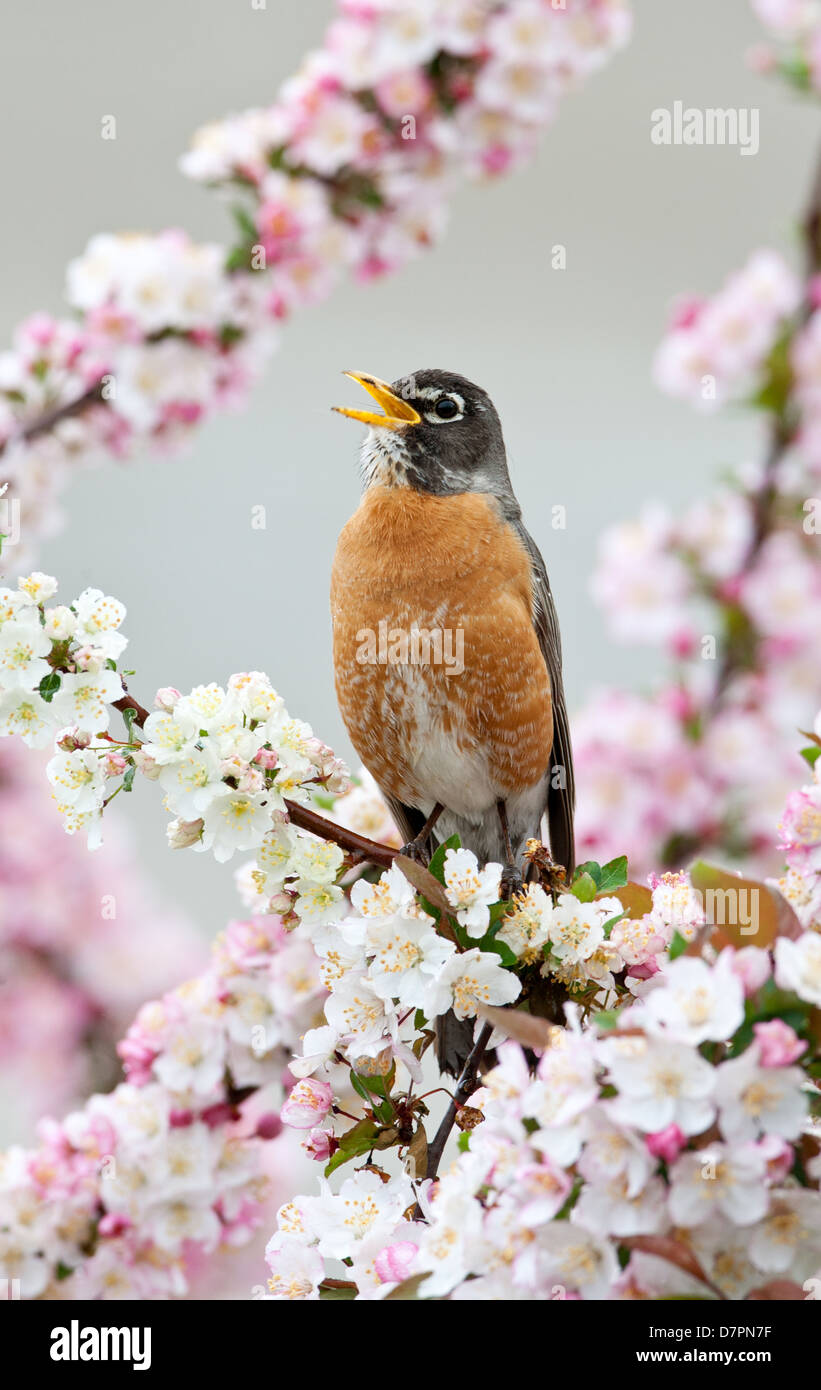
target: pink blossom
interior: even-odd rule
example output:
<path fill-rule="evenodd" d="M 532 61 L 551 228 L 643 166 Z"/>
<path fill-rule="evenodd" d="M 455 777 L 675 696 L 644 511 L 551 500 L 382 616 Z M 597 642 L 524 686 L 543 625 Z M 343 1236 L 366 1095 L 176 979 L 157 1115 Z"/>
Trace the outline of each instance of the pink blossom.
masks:
<path fill-rule="evenodd" d="M 768 952 L 757 947 L 749 946 L 733 952 L 732 969 L 741 981 L 746 997 L 751 996 L 759 990 L 770 976 L 772 968 Z"/>
<path fill-rule="evenodd" d="M 374 1268 L 381 1283 L 395 1283 L 402 1282 L 409 1274 L 418 1251 L 417 1245 L 409 1241 L 403 1241 L 387 1246 L 376 1255 L 373 1262 Z"/>
<path fill-rule="evenodd" d="M 307 1139 L 303 1140 L 302 1147 L 314 1161 L 326 1163 L 331 1155 L 334 1141 L 331 1133 L 318 1127 L 311 1129 Z"/>
<path fill-rule="evenodd" d="M 283 1124 L 300 1129 L 310 1129 L 321 1123 L 327 1114 L 333 1102 L 333 1090 L 329 1084 L 308 1076 L 296 1084 L 281 1108 L 280 1115 Z"/>
<path fill-rule="evenodd" d="M 175 688 L 171 687 L 163 687 L 157 690 L 154 701 L 154 705 L 156 709 L 167 712 L 171 712 L 175 707 L 181 696 L 181 692 Z"/>
<path fill-rule="evenodd" d="M 799 1038 L 793 1029 L 781 1019 L 776 1018 L 771 1020 L 754 1024 L 753 1029 L 756 1039 L 759 1044 L 759 1062 L 762 1067 L 779 1067 L 789 1065 L 805 1052 L 808 1045 L 806 1041 Z"/>
<path fill-rule="evenodd" d="M 648 1134 L 645 1138 L 646 1147 L 653 1156 L 663 1160 L 669 1164 L 673 1163 L 689 1142 L 676 1123 L 672 1123 L 664 1129 L 652 1134 Z"/>
<path fill-rule="evenodd" d="M 256 1133 L 260 1138 L 267 1140 L 272 1140 L 278 1137 L 282 1133 L 283 1125 L 279 1116 L 273 1112 L 267 1112 L 257 1120 Z"/>
<path fill-rule="evenodd" d="M 773 1185 L 778 1185 L 784 1182 L 792 1170 L 795 1159 L 795 1154 L 793 1146 L 776 1134 L 768 1134 L 758 1141 L 755 1147 L 766 1160 L 768 1178 Z"/>

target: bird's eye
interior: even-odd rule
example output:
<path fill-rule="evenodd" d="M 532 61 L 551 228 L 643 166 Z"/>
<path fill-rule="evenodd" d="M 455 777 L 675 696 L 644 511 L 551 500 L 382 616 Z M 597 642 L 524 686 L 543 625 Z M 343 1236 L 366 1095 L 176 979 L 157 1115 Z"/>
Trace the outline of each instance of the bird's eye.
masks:
<path fill-rule="evenodd" d="M 449 397 L 445 396 L 437 401 L 434 408 L 436 415 L 443 420 L 448 420 L 452 419 L 459 414 L 459 407 L 456 401 Z"/>

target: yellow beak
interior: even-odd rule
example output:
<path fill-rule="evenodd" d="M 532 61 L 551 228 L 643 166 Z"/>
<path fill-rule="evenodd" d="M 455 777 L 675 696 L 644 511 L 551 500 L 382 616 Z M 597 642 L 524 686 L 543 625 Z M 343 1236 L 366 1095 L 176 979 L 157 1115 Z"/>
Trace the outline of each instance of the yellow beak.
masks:
<path fill-rule="evenodd" d="M 420 422 L 422 418 L 414 408 L 405 401 L 394 394 L 389 385 L 380 379 L 370 374 L 349 371 L 344 374 L 359 383 L 373 397 L 384 412 L 384 414 L 353 409 L 345 407 L 332 407 L 339 413 L 371 426 L 397 430 Z"/>

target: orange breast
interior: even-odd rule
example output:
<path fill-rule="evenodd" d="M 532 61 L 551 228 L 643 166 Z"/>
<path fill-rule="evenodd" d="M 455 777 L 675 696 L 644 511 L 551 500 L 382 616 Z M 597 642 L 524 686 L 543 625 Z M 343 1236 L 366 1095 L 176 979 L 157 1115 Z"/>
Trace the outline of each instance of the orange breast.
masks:
<path fill-rule="evenodd" d="M 337 698 L 354 747 L 383 789 L 412 806 L 440 800 L 451 810 L 469 815 L 538 782 L 548 769 L 552 740 L 552 710 L 549 678 L 533 626 L 530 561 L 514 530 L 503 520 L 491 498 L 475 493 L 440 498 L 407 488 L 372 486 L 340 536 L 333 568 L 331 597 Z"/>

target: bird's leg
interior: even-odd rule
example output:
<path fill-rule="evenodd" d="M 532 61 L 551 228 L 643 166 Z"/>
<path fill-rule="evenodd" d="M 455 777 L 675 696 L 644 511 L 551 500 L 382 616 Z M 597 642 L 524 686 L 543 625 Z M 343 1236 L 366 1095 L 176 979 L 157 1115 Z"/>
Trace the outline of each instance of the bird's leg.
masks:
<path fill-rule="evenodd" d="M 523 887 L 523 881 L 521 872 L 516 862 L 510 837 L 505 800 L 499 799 L 497 803 L 497 807 L 505 851 L 506 860 L 501 879 L 501 895 L 503 900 L 509 900 L 516 894 L 521 892 Z"/>
<path fill-rule="evenodd" d="M 402 847 L 400 854 L 417 861 L 427 862 L 427 852 L 426 845 L 429 836 L 444 809 L 443 805 L 437 802 L 422 828 L 414 839 Z"/>

